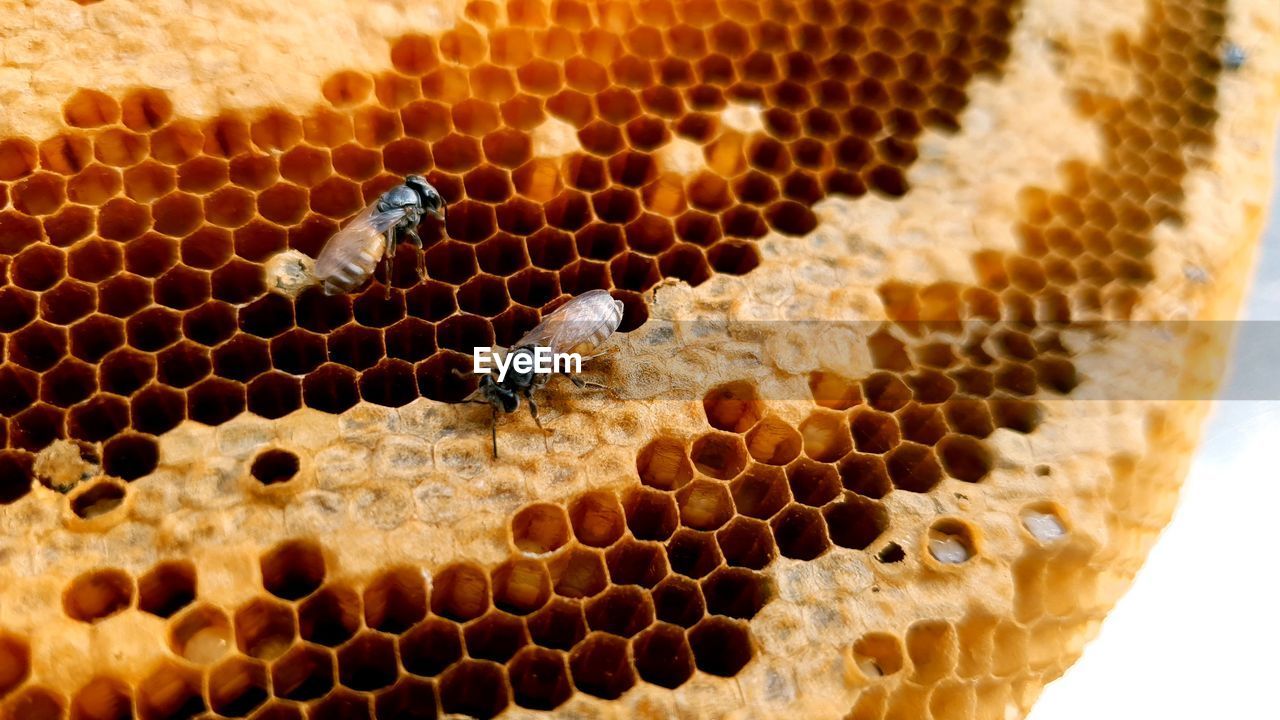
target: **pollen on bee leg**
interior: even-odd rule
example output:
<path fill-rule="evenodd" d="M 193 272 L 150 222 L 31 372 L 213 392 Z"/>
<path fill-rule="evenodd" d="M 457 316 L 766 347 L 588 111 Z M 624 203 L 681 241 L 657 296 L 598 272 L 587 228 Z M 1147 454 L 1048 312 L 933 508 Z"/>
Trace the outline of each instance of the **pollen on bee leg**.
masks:
<path fill-rule="evenodd" d="M 263 267 L 264 281 L 269 290 L 291 298 L 295 297 L 308 287 L 316 282 L 313 272 L 314 260 L 299 251 L 291 249 L 276 254 L 269 258 Z"/>

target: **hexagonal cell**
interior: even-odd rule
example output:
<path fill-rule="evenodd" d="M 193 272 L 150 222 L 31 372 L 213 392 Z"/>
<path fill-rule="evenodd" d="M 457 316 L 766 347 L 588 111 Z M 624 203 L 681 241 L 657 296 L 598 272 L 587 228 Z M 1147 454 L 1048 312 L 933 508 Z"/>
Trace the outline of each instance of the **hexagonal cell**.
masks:
<path fill-rule="evenodd" d="M 841 492 L 841 480 L 835 468 L 830 465 L 800 457 L 785 469 L 793 497 L 797 502 L 816 507 L 821 507 L 839 496 Z"/>
<path fill-rule="evenodd" d="M 277 697 L 298 701 L 306 701 L 318 698 L 328 693 L 334 685 L 335 677 L 333 656 L 329 651 L 312 645 L 302 644 L 294 647 L 272 664 L 271 671 L 273 694 Z"/>
<path fill-rule="evenodd" d="M 605 699 L 615 699 L 635 684 L 636 676 L 629 659 L 627 641 L 617 636 L 598 632 L 590 635 L 572 651 L 569 661 L 574 683 L 580 691 Z"/>
<path fill-rule="evenodd" d="M 571 502 L 569 508 L 569 516 L 576 538 L 584 544 L 594 547 L 606 547 L 621 537 L 625 527 L 625 517 L 618 499 L 611 493 L 603 491 L 594 491 L 583 494 Z"/>
<path fill-rule="evenodd" d="M 133 578 L 123 571 L 112 568 L 103 568 L 85 572 L 73 579 L 64 590 L 62 597 L 63 610 L 69 618 L 87 623 L 93 623 L 110 617 L 126 609 L 133 603 L 135 591 Z"/>
<path fill-rule="evenodd" d="M 360 627 L 362 614 L 360 595 L 354 589 L 342 584 L 331 584 L 323 586 L 298 606 L 298 626 L 300 636 L 305 640 L 329 647 L 336 647 L 351 638 Z"/>
<path fill-rule="evenodd" d="M 170 617 L 195 600 L 197 593 L 197 580 L 195 566 L 187 560 L 176 560 L 159 563 L 138 579 L 139 600 L 138 606 L 141 611 L 165 618 Z"/>
<path fill-rule="evenodd" d="M 453 664 L 462 657 L 462 640 L 459 627 L 452 622 L 432 617 L 420 623 L 403 635 L 398 640 L 401 660 L 405 670 L 413 674 L 427 677 L 437 675 Z"/>
<path fill-rule="evenodd" d="M 174 653 L 195 664 L 209 664 L 221 658 L 231 646 L 231 624 L 226 614 L 215 606 L 207 604 L 201 604 L 186 610 L 170 624 L 168 642 Z"/>
<path fill-rule="evenodd" d="M 895 488 L 912 492 L 928 492 L 942 480 L 942 470 L 932 452 L 926 447 L 906 441 L 885 456 L 886 467 Z"/>
<path fill-rule="evenodd" d="M 277 371 L 271 371 L 256 378 L 247 385 L 247 406 L 250 412 L 269 419 L 281 418 L 302 406 L 302 382 L 296 377 Z"/>
<path fill-rule="evenodd" d="M 490 587 L 487 573 L 479 567 L 471 563 L 462 562 L 449 565 L 437 572 L 434 579 L 431 596 L 431 610 L 436 614 L 459 621 L 471 620 L 485 613 L 490 604 Z"/>
<path fill-rule="evenodd" d="M 563 546 L 570 538 L 570 532 L 568 518 L 565 512 L 560 506 L 550 503 L 536 503 L 524 507 L 513 516 L 511 523 L 512 540 L 517 549 L 523 552 L 539 554 L 553 551 Z"/>
<path fill-rule="evenodd" d="M 82 686 L 74 695 L 70 707 L 71 720 L 130 720 L 133 716 L 134 703 L 130 686 L 121 679 L 104 675 L 93 678 Z"/>
<path fill-rule="evenodd" d="M 374 701 L 375 717 L 379 720 L 434 720 L 438 715 L 438 694 L 434 683 L 409 677 L 402 679 L 392 688 L 379 694 Z"/>
<path fill-rule="evenodd" d="M 44 374 L 41 380 L 40 400 L 58 407 L 68 408 L 90 397 L 97 389 L 97 380 L 93 368 L 87 364 L 72 358 L 65 358 Z"/>
<path fill-rule="evenodd" d="M 697 668 L 709 674 L 725 677 L 733 677 L 752 659 L 754 652 L 753 643 L 746 625 L 742 621 L 719 617 L 707 617 L 692 628 L 688 634 L 688 640 L 693 651 Z"/>
<path fill-rule="evenodd" d="M 181 717 L 193 717 L 205 711 L 206 705 L 201 693 L 202 687 L 201 677 L 198 672 L 166 661 L 138 684 L 136 699 L 139 720 L 168 720 Z"/>
<path fill-rule="evenodd" d="M 606 562 L 612 582 L 616 584 L 636 584 L 645 587 L 652 587 L 667 573 L 667 566 L 661 545 L 654 542 L 641 542 L 629 539 L 624 539 L 606 552 Z"/>
<path fill-rule="evenodd" d="M 21 366 L 37 372 L 43 372 L 50 369 L 67 354 L 68 336 L 66 329 L 39 320 L 12 334 L 9 338 L 9 346 L 8 350 L 9 360 Z"/>
<path fill-rule="evenodd" d="M 747 461 L 747 454 L 744 442 L 741 437 L 721 432 L 712 432 L 703 435 L 694 441 L 690 450 L 690 457 L 696 470 L 715 479 L 728 480 L 740 473 Z"/>
<path fill-rule="evenodd" d="M 752 384 L 747 382 L 731 382 L 712 388 L 703 398 L 703 410 L 707 411 L 707 420 L 713 428 L 733 433 L 744 433 L 748 430 L 764 416 L 764 405 Z"/>
<path fill-rule="evenodd" d="M 270 661 L 280 656 L 292 646 L 297 636 L 297 623 L 293 610 L 285 604 L 271 598 L 261 597 L 249 601 L 236 610 L 234 624 L 237 645 L 241 652 L 250 657 Z"/>
<path fill-rule="evenodd" d="M 979 482 L 991 471 L 994 461 L 990 452 L 982 441 L 969 436 L 952 434 L 943 438 L 937 445 L 937 453 L 946 472 L 953 477 L 966 482 Z"/>
<path fill-rule="evenodd" d="M 357 635 L 337 652 L 339 682 L 346 687 L 359 691 L 371 691 L 392 685 L 397 679 L 398 669 L 395 642 L 389 635 L 367 631 Z"/>
<path fill-rule="evenodd" d="M 34 720 L 60 720 L 66 716 L 66 703 L 61 693 L 43 686 L 29 686 L 16 693 L 5 705 L 5 716 L 12 718 L 30 718 Z"/>
<path fill-rule="evenodd" d="M 792 504 L 774 517 L 771 523 L 775 540 L 782 555 L 786 557 L 803 560 L 811 560 L 825 553 L 830 547 L 825 524 L 818 510 L 805 506 Z"/>
<path fill-rule="evenodd" d="M 791 499 L 787 478 L 781 468 L 753 464 L 739 477 L 730 484 L 730 488 L 734 505 L 738 512 L 753 518 L 768 519 L 784 507 Z"/>
<path fill-rule="evenodd" d="M 643 540 L 666 540 L 676 528 L 679 522 L 678 510 L 674 501 L 669 495 L 645 488 L 633 488 L 624 496 L 623 504 L 628 526 L 634 537 Z"/>
<path fill-rule="evenodd" d="M 861 550 L 871 545 L 889 526 L 888 512 L 882 504 L 855 496 L 849 496 L 839 502 L 823 508 L 823 515 L 826 521 L 830 538 L 838 546 Z"/>
<path fill-rule="evenodd" d="M 575 646 L 587 633 L 586 622 L 581 602 L 559 598 L 554 598 L 541 609 L 527 618 L 526 624 L 532 640 L 536 644 L 554 649 L 567 650 Z"/>
<path fill-rule="evenodd" d="M 91 484 L 71 498 L 71 509 L 74 514 L 83 519 L 91 519 L 108 513 L 120 506 L 124 501 L 126 493 L 125 486 L 121 483 L 109 480 L 101 480 Z"/>
<path fill-rule="evenodd" d="M 555 592 L 559 595 L 570 598 L 589 597 L 601 592 L 607 583 L 607 578 L 604 560 L 598 553 L 579 548 L 575 548 L 550 562 L 549 569 L 554 585 Z"/>
<path fill-rule="evenodd" d="M 480 718 L 491 718 L 505 709 L 510 702 L 510 694 L 502 666 L 489 661 L 477 660 L 464 660 L 448 670 L 439 680 L 441 706 L 445 713 L 455 713 Z"/>
<path fill-rule="evenodd" d="M 260 561 L 263 587 L 272 594 L 285 600 L 298 600 L 316 591 L 323 582 L 326 574 L 325 563 L 321 546 L 314 541 L 298 539 L 282 542 L 263 555 Z"/>
<path fill-rule="evenodd" d="M 6 631 L 0 633 L 0 699 L 25 682 L 30 675 L 31 665 L 30 646 L 26 639 Z"/>
<path fill-rule="evenodd" d="M 976 533 L 970 525 L 962 520 L 953 518 L 943 518 L 933 523 L 929 529 L 926 543 L 929 555 L 940 564 L 947 565 L 958 565 L 966 562 L 978 554 Z"/>
<path fill-rule="evenodd" d="M 468 655 L 474 658 L 484 659 L 502 663 L 508 660 L 522 647 L 529 643 L 528 634 L 521 619 L 505 612 L 494 610 L 465 626 L 463 632 Z"/>
<path fill-rule="evenodd" d="M 715 530 L 729 520 L 735 510 L 729 487 L 721 483 L 703 479 L 696 479 L 681 489 L 676 496 L 680 511 L 681 522 L 684 526 L 699 530 Z"/>
<path fill-rule="evenodd" d="M 902 669 L 904 653 L 901 640 L 895 635 L 883 632 L 871 632 L 863 635 L 853 644 L 852 651 L 854 662 L 863 675 L 873 679 L 894 674 Z"/>
<path fill-rule="evenodd" d="M 221 715 L 229 717 L 245 717 L 264 703 L 270 695 L 267 669 L 262 662 L 233 657 L 213 669 L 209 674 L 207 695 L 211 710 Z"/>
<path fill-rule="evenodd" d="M 654 611 L 648 594 L 641 589 L 633 586 L 620 586 L 611 588 L 599 596 L 588 601 L 585 606 L 585 616 L 590 630 L 607 632 L 624 637 L 631 637 L 653 623 L 654 619 Z"/>
<path fill-rule="evenodd" d="M 496 568 L 492 574 L 494 605 L 505 611 L 519 615 L 535 611 L 548 601 L 552 592 L 551 578 L 545 565 L 537 560 L 519 558 L 509 560 Z"/>
<path fill-rule="evenodd" d="M 366 625 L 371 628 L 393 634 L 401 634 L 425 618 L 428 607 L 428 599 L 425 575 L 421 569 L 411 566 L 400 566 L 383 570 L 364 589 L 364 608 Z"/>

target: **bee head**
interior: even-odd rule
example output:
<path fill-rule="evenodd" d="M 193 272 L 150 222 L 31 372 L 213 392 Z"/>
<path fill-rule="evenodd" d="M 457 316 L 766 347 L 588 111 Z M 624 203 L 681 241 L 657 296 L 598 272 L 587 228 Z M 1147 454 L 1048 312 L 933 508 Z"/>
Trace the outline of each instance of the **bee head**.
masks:
<path fill-rule="evenodd" d="M 419 195 L 424 211 L 442 221 L 445 221 L 445 203 L 438 191 L 422 175 L 413 174 L 406 176 L 404 184 L 414 189 Z"/>
<path fill-rule="evenodd" d="M 513 413 L 519 408 L 520 402 L 519 397 L 515 391 L 499 383 L 490 375 L 485 375 L 481 377 L 477 392 L 490 404 L 501 409 L 505 413 Z"/>

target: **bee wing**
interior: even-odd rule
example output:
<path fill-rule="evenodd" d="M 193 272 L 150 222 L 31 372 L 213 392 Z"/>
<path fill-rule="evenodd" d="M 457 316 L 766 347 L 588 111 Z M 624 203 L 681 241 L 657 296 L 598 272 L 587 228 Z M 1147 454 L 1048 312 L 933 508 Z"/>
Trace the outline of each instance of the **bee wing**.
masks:
<path fill-rule="evenodd" d="M 589 354 L 610 337 L 620 325 L 623 311 L 622 303 L 612 298 L 607 291 L 596 289 L 573 298 L 547 316 L 536 326 L 522 337 L 513 347 L 532 345 L 548 347 L 554 353 L 568 353 Z"/>
<path fill-rule="evenodd" d="M 316 260 L 314 274 L 321 278 L 331 277 L 352 264 L 363 267 L 366 263 L 361 260 L 361 254 L 371 250 L 374 254 L 369 265 L 375 264 L 385 250 L 382 242 L 371 248 L 370 241 L 380 236 L 406 216 L 405 208 L 396 208 L 385 211 L 377 211 L 375 201 L 363 210 L 326 242 Z"/>

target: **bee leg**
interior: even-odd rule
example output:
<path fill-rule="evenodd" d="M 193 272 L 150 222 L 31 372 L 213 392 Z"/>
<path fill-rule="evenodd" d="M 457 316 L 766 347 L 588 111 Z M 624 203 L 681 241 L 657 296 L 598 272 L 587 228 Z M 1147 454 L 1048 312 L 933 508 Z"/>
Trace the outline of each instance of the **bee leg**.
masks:
<path fill-rule="evenodd" d="M 496 440 L 497 412 L 497 408 L 491 406 L 492 413 L 491 420 L 491 430 L 492 452 L 494 461 L 498 459 L 498 453 Z"/>
<path fill-rule="evenodd" d="M 525 397 L 527 401 L 532 417 L 542 433 L 545 451 L 549 453 L 549 444 L 547 438 L 547 430 L 542 424 L 539 417 L 537 404 L 530 393 L 525 393 Z"/>
<path fill-rule="evenodd" d="M 394 257 L 397 244 L 394 227 L 387 230 L 385 234 L 386 242 L 384 254 L 384 267 L 385 273 L 384 298 L 389 300 L 392 281 L 392 277 Z"/>
<path fill-rule="evenodd" d="M 604 390 L 608 392 L 616 397 L 618 395 L 617 391 L 613 388 L 600 383 L 584 380 L 577 376 L 573 375 L 567 375 L 571 382 L 580 389 L 589 388 Z"/>
<path fill-rule="evenodd" d="M 406 232 L 418 249 L 417 264 L 417 272 L 420 280 L 426 280 L 426 270 L 424 244 L 422 240 L 415 229 L 411 229 Z"/>

